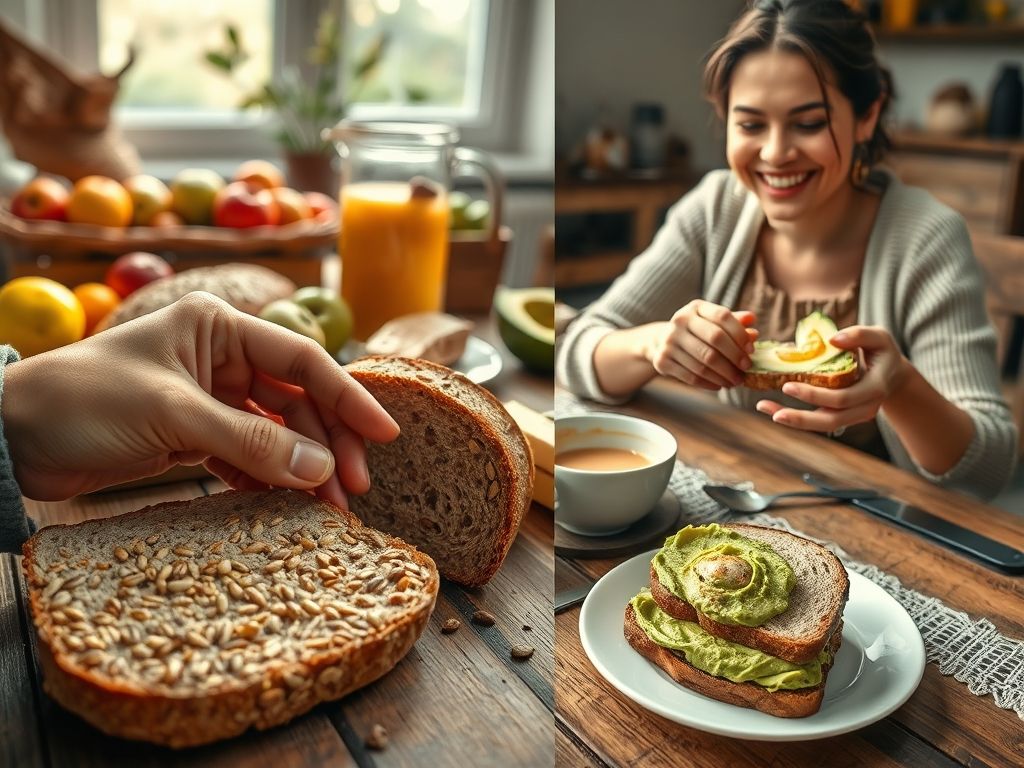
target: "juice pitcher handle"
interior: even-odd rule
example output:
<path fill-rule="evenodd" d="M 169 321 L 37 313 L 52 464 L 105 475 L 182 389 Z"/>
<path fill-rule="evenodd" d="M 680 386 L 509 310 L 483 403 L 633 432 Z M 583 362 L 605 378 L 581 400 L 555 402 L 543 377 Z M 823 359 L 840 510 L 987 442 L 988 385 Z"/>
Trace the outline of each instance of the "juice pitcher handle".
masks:
<path fill-rule="evenodd" d="M 483 180 L 489 198 L 491 211 L 488 238 L 491 247 L 498 247 L 503 208 L 503 197 L 505 184 L 503 175 L 489 155 L 479 150 L 467 147 L 455 147 L 454 152 L 454 162 L 452 172 L 454 176 L 475 176 Z"/>

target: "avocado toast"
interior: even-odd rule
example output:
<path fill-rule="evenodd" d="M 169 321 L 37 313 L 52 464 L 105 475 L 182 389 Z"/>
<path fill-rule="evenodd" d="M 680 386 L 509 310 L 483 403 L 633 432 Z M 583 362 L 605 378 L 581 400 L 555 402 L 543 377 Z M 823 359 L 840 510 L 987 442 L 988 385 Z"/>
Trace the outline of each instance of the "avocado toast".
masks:
<path fill-rule="evenodd" d="M 859 377 L 859 367 L 854 353 L 838 349 L 830 344 L 831 339 L 838 331 L 835 322 L 820 312 L 813 312 L 798 322 L 794 342 L 758 341 L 754 343 L 754 351 L 751 357 L 752 365 L 744 374 L 743 385 L 752 389 L 763 390 L 780 389 L 787 381 L 797 381 L 828 388 L 842 388 L 853 384 Z"/>
<path fill-rule="evenodd" d="M 819 545 L 783 531 L 746 525 L 711 525 L 685 528 L 666 540 L 665 547 L 652 559 L 650 589 L 641 590 L 625 608 L 624 635 L 632 647 L 682 685 L 715 699 L 782 717 L 804 717 L 819 711 L 827 674 L 841 643 L 842 612 L 849 594 L 849 580 L 838 558 Z"/>

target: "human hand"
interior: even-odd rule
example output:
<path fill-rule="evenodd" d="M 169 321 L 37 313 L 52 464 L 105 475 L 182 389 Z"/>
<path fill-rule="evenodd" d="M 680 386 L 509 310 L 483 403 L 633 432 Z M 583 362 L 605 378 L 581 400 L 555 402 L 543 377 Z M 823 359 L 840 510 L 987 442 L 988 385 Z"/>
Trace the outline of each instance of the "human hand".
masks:
<path fill-rule="evenodd" d="M 753 313 L 745 311 L 734 312 L 722 306 L 701 300 L 694 300 L 678 310 L 668 322 L 659 325 L 644 354 L 659 374 L 675 377 L 688 384 L 711 390 L 738 385 L 742 381 L 743 373 L 751 365 L 750 356 L 758 331 L 749 327 L 756 319 Z"/>
<path fill-rule="evenodd" d="M 290 331 L 242 313 L 210 294 L 193 293 L 164 309 L 70 345 L 6 366 L 2 407 L 4 428 L 17 481 L 24 495 L 41 500 L 61 499 L 123 481 L 157 474 L 176 464 L 202 464 L 234 488 L 257 489 L 272 486 L 306 489 L 341 506 L 347 506 L 347 492 L 362 493 L 369 489 L 364 439 L 385 443 L 398 436 L 399 428 L 383 408 L 316 343 Z M 251 413 L 253 404 L 281 416 L 283 423 Z"/>
<path fill-rule="evenodd" d="M 857 382 L 846 388 L 832 389 L 796 382 L 787 382 L 782 389 L 783 393 L 818 407 L 814 410 L 787 408 L 772 400 L 760 400 L 756 406 L 757 410 L 770 415 L 775 422 L 800 429 L 818 432 L 833 432 L 851 425 L 872 420 L 882 406 L 907 380 L 911 364 L 901 353 L 890 333 L 885 328 L 869 326 L 851 326 L 832 337 L 831 344 L 840 349 L 852 351 L 855 355 L 860 350 L 862 368 L 865 372 Z"/>

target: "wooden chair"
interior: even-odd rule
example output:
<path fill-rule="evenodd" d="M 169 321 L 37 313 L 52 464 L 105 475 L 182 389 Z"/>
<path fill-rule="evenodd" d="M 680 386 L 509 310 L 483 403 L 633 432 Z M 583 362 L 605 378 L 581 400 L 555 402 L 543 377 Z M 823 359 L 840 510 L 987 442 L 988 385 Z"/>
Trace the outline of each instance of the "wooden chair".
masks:
<path fill-rule="evenodd" d="M 1011 347 L 1014 342 L 1014 330 L 1018 317 L 1024 317 L 1024 236 L 998 235 L 984 232 L 972 231 L 971 236 L 976 257 L 984 272 L 986 283 L 986 303 L 997 333 L 997 360 L 1002 370 L 1008 356 L 1014 351 Z M 1016 421 L 1024 435 L 1024 355 L 1015 381 L 1006 382 L 1004 390 Z M 1022 442 L 1022 454 L 1024 454 L 1024 442 Z"/>

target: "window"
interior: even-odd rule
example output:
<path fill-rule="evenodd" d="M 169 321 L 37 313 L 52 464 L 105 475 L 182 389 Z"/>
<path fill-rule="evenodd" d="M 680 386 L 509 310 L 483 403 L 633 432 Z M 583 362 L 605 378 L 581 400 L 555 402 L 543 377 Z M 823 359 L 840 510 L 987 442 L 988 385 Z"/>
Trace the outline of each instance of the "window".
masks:
<path fill-rule="evenodd" d="M 381 34 L 388 39 L 384 57 L 372 77 L 359 84 L 344 76 L 343 87 L 350 100 L 349 114 L 358 118 L 446 120 L 462 126 L 464 141 L 494 151 L 516 151 L 522 132 L 523 70 L 531 47 L 517 36 L 530 35 L 528 23 L 537 0 L 221 0 L 16 0 L 26 21 L 51 48 L 84 71 L 117 72 L 124 64 L 131 44 L 137 49 L 135 62 L 123 79 L 117 114 L 125 133 L 147 159 L 274 156 L 280 152 L 271 137 L 274 115 L 252 110 L 242 113 L 236 108 L 244 95 L 267 80 L 301 68 L 315 37 L 318 17 L 325 8 L 342 6 L 345 20 L 342 50 L 343 72 L 351 72 L 354 63 Z M 246 56 L 244 65 L 229 76 L 204 61 L 206 51 L 224 48 L 227 24 L 237 27 Z"/>

